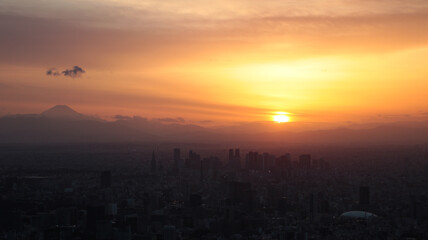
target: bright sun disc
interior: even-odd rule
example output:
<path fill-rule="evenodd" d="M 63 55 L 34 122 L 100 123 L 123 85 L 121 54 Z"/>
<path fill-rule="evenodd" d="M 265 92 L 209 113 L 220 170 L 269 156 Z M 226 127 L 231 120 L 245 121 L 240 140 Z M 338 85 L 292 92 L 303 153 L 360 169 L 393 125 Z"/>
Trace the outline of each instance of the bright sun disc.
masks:
<path fill-rule="evenodd" d="M 284 115 L 274 115 L 273 118 L 274 121 L 280 123 L 285 122 L 289 122 L 290 120 L 290 118 L 288 116 Z"/>

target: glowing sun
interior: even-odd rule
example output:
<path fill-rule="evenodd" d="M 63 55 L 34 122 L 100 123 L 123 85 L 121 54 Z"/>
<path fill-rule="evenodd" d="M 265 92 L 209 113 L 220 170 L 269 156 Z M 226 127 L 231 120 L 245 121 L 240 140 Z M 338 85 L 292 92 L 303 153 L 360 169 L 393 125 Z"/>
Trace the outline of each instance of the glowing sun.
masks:
<path fill-rule="evenodd" d="M 290 121 L 290 117 L 286 115 L 284 114 L 286 113 L 278 113 L 278 114 L 273 116 L 273 121 L 277 122 L 278 123 L 288 122 Z"/>

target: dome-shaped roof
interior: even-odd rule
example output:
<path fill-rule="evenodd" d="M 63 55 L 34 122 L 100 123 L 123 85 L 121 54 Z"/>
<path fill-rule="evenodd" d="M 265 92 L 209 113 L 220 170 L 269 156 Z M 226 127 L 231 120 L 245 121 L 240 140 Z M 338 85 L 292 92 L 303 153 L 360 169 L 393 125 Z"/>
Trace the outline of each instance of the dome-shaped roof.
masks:
<path fill-rule="evenodd" d="M 369 212 L 361 211 L 348 211 L 350 212 L 346 212 L 340 215 L 340 217 L 351 218 L 360 218 L 365 219 L 373 217 L 377 217 L 378 216 L 374 214 Z"/>

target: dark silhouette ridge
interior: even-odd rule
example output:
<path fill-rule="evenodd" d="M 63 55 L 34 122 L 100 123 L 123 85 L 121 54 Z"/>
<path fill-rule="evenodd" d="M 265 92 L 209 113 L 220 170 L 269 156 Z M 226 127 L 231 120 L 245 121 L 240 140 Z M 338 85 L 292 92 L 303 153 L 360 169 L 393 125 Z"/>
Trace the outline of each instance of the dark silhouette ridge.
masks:
<path fill-rule="evenodd" d="M 69 106 L 65 105 L 57 105 L 41 113 L 42 116 L 56 118 L 71 118 L 76 119 L 80 118 L 84 115 L 77 112 L 70 108 Z"/>
<path fill-rule="evenodd" d="M 103 120 L 93 116 L 86 115 L 79 113 L 68 106 L 66 105 L 57 105 L 41 113 L 40 116 L 44 117 L 61 119 L 74 120 L 90 120 L 103 121 Z"/>
<path fill-rule="evenodd" d="M 428 122 L 412 122 L 385 124 L 364 129 L 340 128 L 294 132 L 290 130 L 280 129 L 274 132 L 265 132 L 267 128 L 255 129 L 249 132 L 246 124 L 240 130 L 239 126 L 232 128 L 208 128 L 196 125 L 188 124 L 167 123 L 156 119 L 149 119 L 137 117 L 122 118 L 112 122 L 104 121 L 95 117 L 82 114 L 65 105 L 57 105 L 39 114 L 12 115 L 0 118 L 0 143 L 46 143 L 87 142 L 135 142 L 158 141 L 164 142 L 203 143 L 245 142 L 250 143 L 300 143 L 323 144 L 373 144 L 377 145 L 388 144 L 416 144 L 427 141 L 428 131 Z M 267 125 L 275 123 L 264 123 Z"/>
<path fill-rule="evenodd" d="M 113 122 L 107 122 L 97 118 L 79 113 L 65 105 L 57 105 L 39 114 L 31 114 L 7 116 L 0 118 L 0 143 L 28 143 L 30 144 L 84 142 L 121 142 L 144 141 L 149 141 L 158 140 L 154 136 L 123 126 L 119 126 Z"/>

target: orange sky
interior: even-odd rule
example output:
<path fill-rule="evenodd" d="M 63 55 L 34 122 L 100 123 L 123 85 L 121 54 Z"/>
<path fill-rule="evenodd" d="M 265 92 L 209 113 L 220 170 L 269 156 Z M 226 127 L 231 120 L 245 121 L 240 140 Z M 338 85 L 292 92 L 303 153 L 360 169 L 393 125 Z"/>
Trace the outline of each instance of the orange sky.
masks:
<path fill-rule="evenodd" d="M 116 114 L 152 117 L 181 117 L 194 122 L 209 120 L 222 124 L 270 120 L 273 112 L 290 112 L 291 120 L 299 122 L 356 122 L 412 120 L 426 119 L 428 110 L 428 69 L 426 65 L 428 53 L 428 3 L 424 0 L 347 0 L 267 1 L 245 0 L 194 1 L 186 0 L 163 1 L 147 0 L 115 1 L 7 0 L 0 3 L 0 115 L 40 112 L 56 104 L 66 104 L 83 113 L 95 114 L 107 119 Z M 87 71 L 79 77 L 49 76 L 45 74 L 48 68 L 67 69 L 77 65 Z"/>

